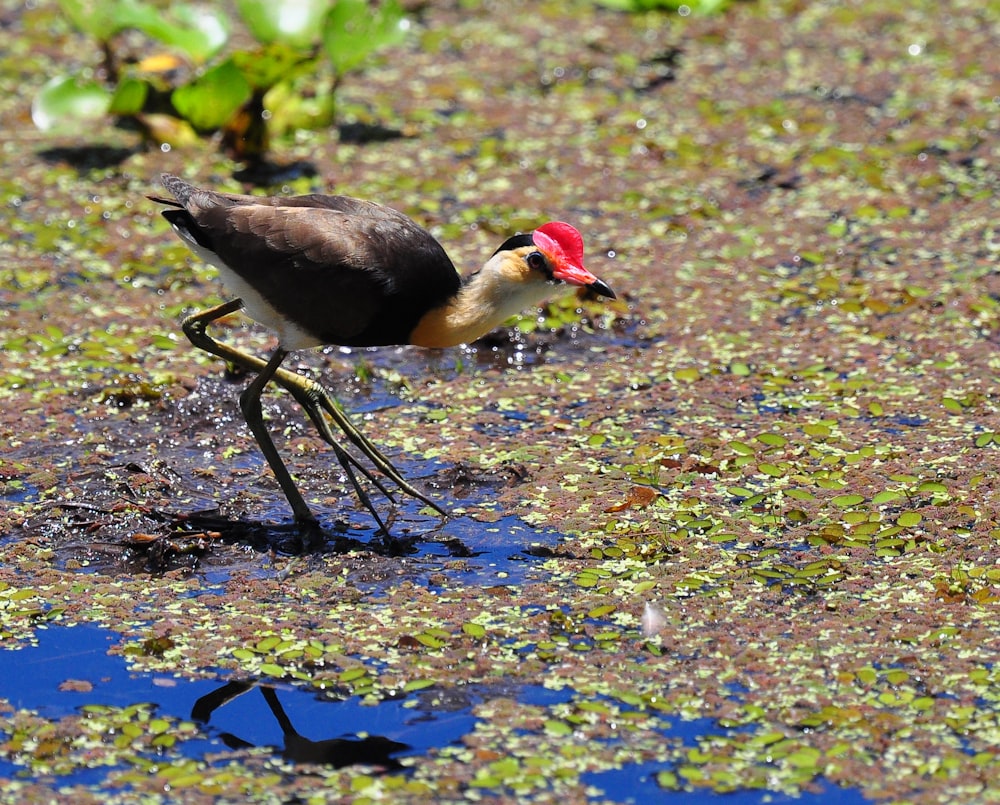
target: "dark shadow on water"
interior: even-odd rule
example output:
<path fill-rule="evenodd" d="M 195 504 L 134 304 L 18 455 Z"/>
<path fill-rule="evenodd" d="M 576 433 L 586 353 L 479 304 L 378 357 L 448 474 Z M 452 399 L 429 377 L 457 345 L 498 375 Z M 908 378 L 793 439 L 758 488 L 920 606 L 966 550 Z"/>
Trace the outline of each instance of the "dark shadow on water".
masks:
<path fill-rule="evenodd" d="M 60 146 L 43 149 L 39 152 L 39 156 L 50 164 L 66 164 L 80 171 L 111 168 L 120 165 L 135 154 L 139 149 L 96 144 L 83 144 L 74 146 Z"/>

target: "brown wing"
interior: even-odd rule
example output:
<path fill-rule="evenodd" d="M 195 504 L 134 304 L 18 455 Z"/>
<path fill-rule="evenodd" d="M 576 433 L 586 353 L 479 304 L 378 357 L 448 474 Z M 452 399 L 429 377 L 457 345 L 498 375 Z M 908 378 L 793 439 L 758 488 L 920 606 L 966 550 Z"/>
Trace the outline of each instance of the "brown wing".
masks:
<path fill-rule="evenodd" d="M 184 187 L 167 186 L 184 206 L 186 214 L 174 209 L 165 213 L 200 246 L 209 250 L 267 299 L 276 310 L 324 342 L 360 346 L 404 343 L 423 312 L 442 303 L 458 290 L 461 280 L 443 249 L 429 233 L 406 216 L 387 207 L 349 197 L 320 195 L 278 198 L 218 194 L 180 183 Z"/>

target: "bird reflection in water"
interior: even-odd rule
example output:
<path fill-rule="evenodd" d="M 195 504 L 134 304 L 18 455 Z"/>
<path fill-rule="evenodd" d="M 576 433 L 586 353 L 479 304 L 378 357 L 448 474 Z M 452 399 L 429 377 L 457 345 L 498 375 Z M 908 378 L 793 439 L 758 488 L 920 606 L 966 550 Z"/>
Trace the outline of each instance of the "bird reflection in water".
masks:
<path fill-rule="evenodd" d="M 207 724 L 213 712 L 239 696 L 255 687 L 259 689 L 283 733 L 284 743 L 279 754 L 291 762 L 323 764 L 338 768 L 353 765 L 362 765 L 380 767 L 386 771 L 402 768 L 401 764 L 389 756 L 410 748 L 407 744 L 397 742 L 382 736 L 371 736 L 363 738 L 334 738 L 316 741 L 308 739 L 296 731 L 280 702 L 274 686 L 260 685 L 251 681 L 232 681 L 196 700 L 190 718 L 202 724 Z M 231 733 L 223 732 L 219 737 L 231 749 L 251 748 L 255 745 Z"/>

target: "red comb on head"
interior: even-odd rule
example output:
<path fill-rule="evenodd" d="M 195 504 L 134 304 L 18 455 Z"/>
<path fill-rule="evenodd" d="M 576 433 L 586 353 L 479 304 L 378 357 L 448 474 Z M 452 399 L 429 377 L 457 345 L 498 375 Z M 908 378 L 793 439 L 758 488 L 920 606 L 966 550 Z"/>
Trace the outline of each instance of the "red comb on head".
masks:
<path fill-rule="evenodd" d="M 568 223 L 556 221 L 547 223 L 535 230 L 532 237 L 536 245 L 551 252 L 560 253 L 569 264 L 579 267 L 583 267 L 583 238 L 577 229 Z"/>
<path fill-rule="evenodd" d="M 614 298 L 614 293 L 609 286 L 586 269 L 583 264 L 583 240 L 581 234 L 572 226 L 563 222 L 550 222 L 536 229 L 532 235 L 533 244 L 548 255 L 551 272 L 548 279 L 576 286 L 586 287 L 610 298 Z"/>

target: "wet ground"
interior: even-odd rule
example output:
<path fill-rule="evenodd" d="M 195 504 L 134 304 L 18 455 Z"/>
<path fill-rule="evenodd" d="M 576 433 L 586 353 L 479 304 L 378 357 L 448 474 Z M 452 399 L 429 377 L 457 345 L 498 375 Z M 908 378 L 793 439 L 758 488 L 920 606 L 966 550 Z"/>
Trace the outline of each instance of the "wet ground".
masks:
<path fill-rule="evenodd" d="M 241 419 L 236 398 L 246 382 L 186 344 L 179 320 L 222 298 L 213 271 L 194 261 L 145 199 L 163 170 L 226 189 L 248 190 L 212 144 L 164 151 L 124 129 L 44 136 L 30 126 L 30 95 L 55 72 L 96 57 L 49 6 L 0 5 L 1 202 L 0 565 L 0 790 L 5 798 L 111 801 L 471 800 L 602 801 L 999 801 L 1000 526 L 997 502 L 998 149 L 1000 24 L 984 3 L 737 3 L 722 16 L 624 15 L 588 3 L 432 4 L 422 11 L 405 53 L 343 83 L 340 128 L 276 143 L 273 193 L 344 192 L 394 205 L 433 230 L 459 265 L 474 269 L 510 233 L 558 217 L 584 231 L 589 267 L 620 293 L 616 303 L 563 299 L 462 350 L 312 351 L 287 363 L 324 384 L 411 480 L 451 512 L 444 521 L 413 500 L 372 497 L 392 521 L 393 540 L 382 539 L 327 448 L 286 394 L 266 395 L 268 421 L 327 537 L 321 550 L 299 556 L 286 505 Z M 265 355 L 272 338 L 236 315 L 216 329 L 225 340 Z"/>

